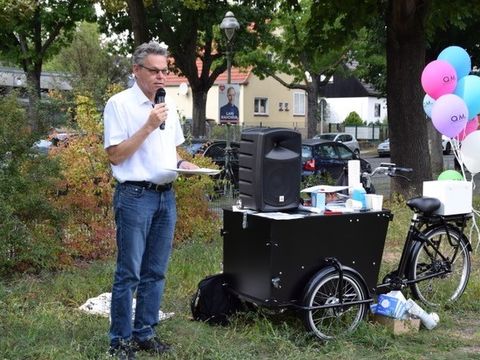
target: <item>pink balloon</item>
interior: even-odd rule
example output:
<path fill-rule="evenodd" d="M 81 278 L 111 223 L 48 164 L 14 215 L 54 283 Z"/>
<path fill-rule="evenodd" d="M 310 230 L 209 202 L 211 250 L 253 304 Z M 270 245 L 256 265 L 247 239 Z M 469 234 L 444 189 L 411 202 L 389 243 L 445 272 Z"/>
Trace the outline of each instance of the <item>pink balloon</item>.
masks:
<path fill-rule="evenodd" d="M 455 138 L 460 141 L 464 140 L 465 137 L 474 131 L 477 130 L 479 123 L 478 118 L 476 115 L 474 118 L 468 121 L 464 129 L 462 129 L 458 135 Z"/>
<path fill-rule="evenodd" d="M 457 76 L 454 67 L 446 61 L 442 60 L 434 60 L 428 64 L 424 69 L 421 76 L 421 83 L 424 90 L 429 96 L 436 100 L 443 95 L 452 93 L 454 91 L 457 84 Z"/>
<path fill-rule="evenodd" d="M 437 99 L 432 108 L 432 122 L 435 128 L 442 134 L 450 138 L 457 136 L 466 126 L 468 117 L 468 109 L 464 101 L 458 96 L 454 94 L 446 94 Z"/>

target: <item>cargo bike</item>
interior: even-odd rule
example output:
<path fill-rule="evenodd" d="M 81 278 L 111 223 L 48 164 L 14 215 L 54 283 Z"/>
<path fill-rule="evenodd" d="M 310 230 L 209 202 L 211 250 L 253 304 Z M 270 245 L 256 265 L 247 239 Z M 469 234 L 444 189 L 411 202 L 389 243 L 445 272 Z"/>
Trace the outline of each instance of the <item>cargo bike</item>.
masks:
<path fill-rule="evenodd" d="M 227 289 L 243 300 L 254 305 L 280 311 L 291 309 L 298 311 L 308 331 L 323 340 L 332 339 L 354 330 L 365 317 L 376 295 L 390 291 L 410 289 L 413 297 L 429 307 L 441 306 L 458 299 L 464 293 L 470 274 L 471 262 L 470 258 L 471 246 L 463 231 L 471 217 L 470 213 L 445 216 L 434 213 L 442 205 L 438 199 L 427 197 L 417 197 L 406 202 L 413 213 L 400 260 L 396 269 L 388 274 L 378 283 L 380 269 L 388 226 L 393 217 L 389 210 L 348 213 L 313 214 L 300 211 L 290 212 L 279 218 L 275 214 L 257 213 L 236 209 L 224 209 L 223 246 L 223 259 L 224 273 Z M 393 163 L 376 169 L 394 177 L 398 169 Z"/>

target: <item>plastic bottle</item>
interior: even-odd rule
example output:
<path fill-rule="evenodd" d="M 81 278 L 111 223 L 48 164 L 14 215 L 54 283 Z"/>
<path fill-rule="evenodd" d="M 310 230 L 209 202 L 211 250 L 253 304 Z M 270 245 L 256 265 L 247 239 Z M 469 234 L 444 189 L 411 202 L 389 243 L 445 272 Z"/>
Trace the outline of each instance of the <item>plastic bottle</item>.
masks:
<path fill-rule="evenodd" d="M 353 189 L 352 194 L 352 199 L 358 201 L 362 203 L 362 209 L 366 209 L 367 208 L 366 203 L 366 196 L 365 198 L 366 193 L 365 189 L 362 187 L 357 187 Z"/>
<path fill-rule="evenodd" d="M 410 314 L 415 316 L 419 318 L 424 326 L 429 330 L 433 329 L 437 325 L 439 321 L 439 317 L 437 313 L 431 312 L 433 313 L 428 313 L 412 300 L 408 298 L 407 303 L 407 310 Z"/>

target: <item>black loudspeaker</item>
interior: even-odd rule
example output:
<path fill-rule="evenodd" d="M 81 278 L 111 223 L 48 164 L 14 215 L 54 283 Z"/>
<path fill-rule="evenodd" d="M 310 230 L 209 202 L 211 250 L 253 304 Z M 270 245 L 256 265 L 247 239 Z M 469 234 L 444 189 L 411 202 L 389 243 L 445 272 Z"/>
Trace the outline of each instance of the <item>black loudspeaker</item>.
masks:
<path fill-rule="evenodd" d="M 279 128 L 252 128 L 243 131 L 241 135 L 239 158 L 239 185 L 240 199 L 243 207 L 259 211 L 273 211 L 293 209 L 299 207 L 301 174 L 301 134 L 291 129 Z"/>

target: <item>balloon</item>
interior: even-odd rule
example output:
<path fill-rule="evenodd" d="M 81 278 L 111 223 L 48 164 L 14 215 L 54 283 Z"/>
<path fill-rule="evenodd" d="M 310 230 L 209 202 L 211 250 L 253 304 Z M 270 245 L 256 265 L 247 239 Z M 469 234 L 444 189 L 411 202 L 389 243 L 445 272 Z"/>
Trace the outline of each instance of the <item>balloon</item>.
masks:
<path fill-rule="evenodd" d="M 477 116 L 472 119 L 468 121 L 464 129 L 460 131 L 460 133 L 454 138 L 456 139 L 460 141 L 461 141 L 468 135 L 474 131 L 477 130 L 479 124 L 478 117 L 479 116 Z"/>
<path fill-rule="evenodd" d="M 458 81 L 457 86 L 454 93 L 462 98 L 465 102 L 468 108 L 470 116 L 470 119 L 480 113 L 480 77 L 473 75 L 468 75 L 463 77 Z"/>
<path fill-rule="evenodd" d="M 432 108 L 432 122 L 435 128 L 442 134 L 450 138 L 452 138 L 459 134 L 461 130 L 465 127 L 468 117 L 468 110 L 463 100 L 455 94 L 446 94 L 437 99 Z"/>
<path fill-rule="evenodd" d="M 441 60 L 434 60 L 428 64 L 424 69 L 421 76 L 421 83 L 424 91 L 434 99 L 438 99 L 441 95 L 452 93 L 455 89 L 457 82 L 457 78 L 455 70 L 448 62 Z"/>
<path fill-rule="evenodd" d="M 471 133 L 462 141 L 462 145 L 460 151 L 462 160 L 466 168 L 473 174 L 480 173 L 480 130 L 476 130 Z"/>
<path fill-rule="evenodd" d="M 443 171 L 438 177 L 438 180 L 464 180 L 462 174 L 457 171 L 453 170 L 445 170 L 447 171 Z"/>
<path fill-rule="evenodd" d="M 431 110 L 435 101 L 434 99 L 427 94 L 424 96 L 423 103 L 423 108 L 427 116 L 431 118 Z"/>
<path fill-rule="evenodd" d="M 458 46 L 449 46 L 442 51 L 438 56 L 437 59 L 446 61 L 451 64 L 454 68 L 457 75 L 457 80 L 469 74 L 471 70 L 471 61 L 470 57 L 466 51 L 462 48 Z"/>

